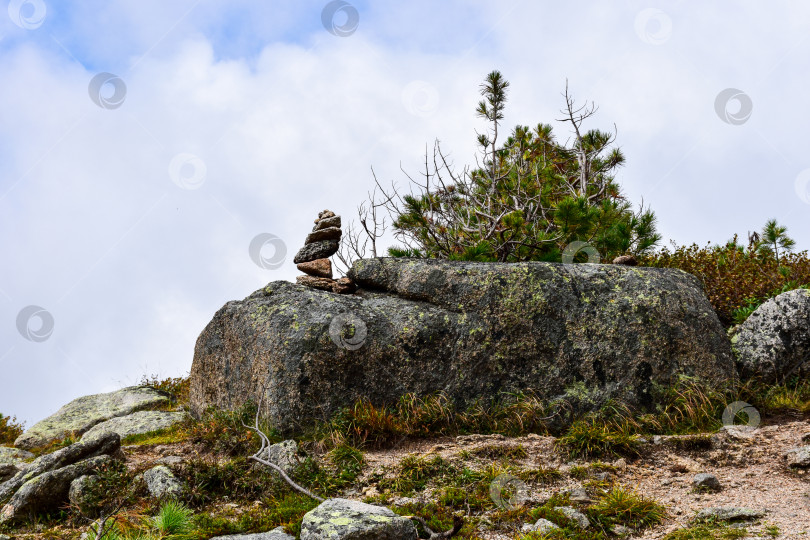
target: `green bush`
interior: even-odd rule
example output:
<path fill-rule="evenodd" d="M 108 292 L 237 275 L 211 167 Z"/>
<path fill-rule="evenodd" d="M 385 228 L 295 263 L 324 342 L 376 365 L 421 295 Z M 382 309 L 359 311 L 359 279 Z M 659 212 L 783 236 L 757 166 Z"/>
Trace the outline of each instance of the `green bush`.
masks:
<path fill-rule="evenodd" d="M 746 249 L 736 243 L 736 237 L 724 246 L 677 246 L 670 250 L 665 248 L 654 254 L 642 258 L 640 263 L 646 266 L 676 268 L 695 275 L 702 283 L 707 296 L 722 323 L 727 326 L 740 323 L 760 304 L 778 294 L 810 284 L 810 259 L 807 252 L 781 254 L 779 261 L 766 252 Z"/>

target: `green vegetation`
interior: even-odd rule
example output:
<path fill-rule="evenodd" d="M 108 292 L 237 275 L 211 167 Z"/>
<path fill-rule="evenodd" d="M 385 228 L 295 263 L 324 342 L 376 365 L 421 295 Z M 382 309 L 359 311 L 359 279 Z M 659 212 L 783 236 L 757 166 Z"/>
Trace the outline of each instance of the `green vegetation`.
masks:
<path fill-rule="evenodd" d="M 810 259 L 807 252 L 790 253 L 796 243 L 787 236 L 787 229 L 777 224 L 775 220 L 769 220 L 761 233 L 752 235 L 748 246 L 739 245 L 736 235 L 724 245 L 708 245 L 702 248 L 694 244 L 690 246 L 677 246 L 671 251 L 666 248 L 642 258 L 641 265 L 681 269 L 698 277 L 702 283 L 706 294 L 722 323 L 726 325 L 740 324 L 763 302 L 783 292 L 810 286 Z"/>
<path fill-rule="evenodd" d="M 0 445 L 12 444 L 24 431 L 24 424 L 16 422 L 16 417 L 9 417 L 0 413 Z"/>
<path fill-rule="evenodd" d="M 623 253 L 647 254 L 659 241 L 653 212 L 642 207 L 636 213 L 622 195 L 615 175 L 626 160 L 615 143 L 615 133 L 585 128 L 583 123 L 596 113 L 595 104 L 578 105 L 566 89 L 561 121 L 569 125 L 572 144 L 557 142 L 551 125 L 541 123 L 533 127 L 518 125 L 501 143 L 503 112 L 506 105 L 509 85 L 500 72 L 494 71 L 486 76 L 480 91 L 483 98 L 476 110 L 476 115 L 488 123 L 488 131 L 477 135 L 480 152 L 474 167 L 455 172 L 437 142 L 432 156 L 425 156 L 426 169 L 411 183 L 412 191 L 401 196 L 395 192 L 389 193 L 378 183 L 382 201 L 371 199 L 369 208 L 385 207 L 388 211 L 396 238 L 405 245 L 388 250 L 392 256 L 424 257 L 463 260 L 511 262 L 532 260 L 559 261 L 565 248 L 574 241 L 588 242 L 607 260 Z M 376 240 L 376 229 L 370 232 L 361 209 L 361 220 L 372 241 Z"/>

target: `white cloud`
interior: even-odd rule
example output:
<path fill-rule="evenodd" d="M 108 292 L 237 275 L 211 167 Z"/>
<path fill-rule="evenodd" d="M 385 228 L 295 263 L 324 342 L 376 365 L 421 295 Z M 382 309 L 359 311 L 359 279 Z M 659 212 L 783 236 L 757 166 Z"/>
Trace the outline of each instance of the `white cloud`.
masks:
<path fill-rule="evenodd" d="M 168 31 L 191 5 L 129 2 L 100 8 L 55 6 L 37 35 L 1 26 L 0 144 L 0 239 L 5 252 L 0 268 L 0 332 L 0 410 L 34 422 L 74 397 L 137 381 L 144 374 L 181 375 L 190 369 L 195 338 L 219 306 L 276 279 L 295 279 L 293 258 L 318 211 L 329 207 L 348 218 L 372 184 L 371 165 L 382 180 L 404 181 L 399 165 L 416 172 L 425 144 L 438 137 L 459 166 L 472 161 L 476 130 L 484 127 L 473 115 L 479 82 L 491 69 L 500 69 L 512 83 L 506 125 L 552 122 L 557 118 L 566 77 L 577 97 L 596 101 L 601 108 L 593 127 L 619 126 L 619 141 L 630 159 L 620 178 L 631 200 L 645 199 L 660 216 L 662 233 L 681 242 L 723 241 L 734 233 L 761 226 L 768 216 L 784 221 L 802 246 L 808 246 L 807 207 L 794 193 L 795 176 L 808 165 L 800 132 L 806 116 L 803 27 L 809 9 L 786 3 L 739 3 L 734 11 L 715 6 L 661 6 L 672 18 L 672 37 L 660 46 L 644 43 L 634 32 L 635 15 L 647 4 L 516 4 L 512 11 L 459 3 L 439 7 L 429 3 L 358 6 L 361 16 L 359 31 L 347 38 L 335 38 L 320 27 L 320 3 L 292 3 L 275 8 L 244 0 L 229 9 L 200 5 Z M 722 124 L 712 109 L 717 92 L 735 86 L 751 94 L 755 112 L 744 126 Z M 55 334 L 45 343 L 28 343 L 17 332 L 14 320 L 21 307 L 38 303 L 54 314 Z M 127 83 L 126 102 L 116 110 L 104 110 L 89 100 L 87 84 L 99 70 L 117 74 Z M 276 234 L 287 242 L 288 258 L 281 270 L 262 270 L 248 256 L 249 241 L 262 231 Z M 171 181 L 168 164 L 179 153 L 195 154 L 206 164 L 206 179 L 198 189 L 186 190 Z M 413 114 L 402 100 L 403 90 L 416 81 L 427 83 L 438 99 L 426 114 Z M 50 37 L 57 37 L 87 68 L 71 59 Z M 783 31 L 765 32 L 769 24 Z"/>

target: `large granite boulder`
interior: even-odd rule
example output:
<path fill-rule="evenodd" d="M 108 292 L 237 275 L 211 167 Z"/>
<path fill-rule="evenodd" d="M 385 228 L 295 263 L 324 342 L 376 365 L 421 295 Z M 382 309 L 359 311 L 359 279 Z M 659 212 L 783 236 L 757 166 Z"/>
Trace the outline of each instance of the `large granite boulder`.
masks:
<path fill-rule="evenodd" d="M 732 339 L 732 343 L 736 354 L 740 375 L 744 378 L 756 377 L 770 383 L 783 381 L 787 378 L 810 368 L 810 290 L 796 289 L 781 294 L 765 302 L 749 316 Z"/>
<path fill-rule="evenodd" d="M 301 527 L 301 540 L 418 540 L 417 531 L 412 521 L 397 515 L 390 509 L 347 499 L 336 498 L 327 500 L 304 516 Z"/>
<path fill-rule="evenodd" d="M 170 396 L 153 388 L 145 386 L 123 388 L 117 391 L 80 397 L 63 406 L 59 411 L 35 424 L 21 435 L 14 443 L 16 447 L 28 449 L 44 446 L 53 441 L 60 440 L 72 435 L 79 436 L 95 425 L 113 418 L 127 415 L 140 410 L 156 408 L 170 403 Z"/>
<path fill-rule="evenodd" d="M 497 264 L 387 258 L 358 260 L 348 275 L 362 288 L 356 295 L 344 296 L 277 280 L 241 301 L 227 302 L 198 337 L 191 374 L 190 398 L 193 414 L 201 414 L 209 405 L 232 410 L 248 400 L 262 401 L 262 412 L 279 430 L 297 430 L 313 419 L 322 420 L 364 396 L 377 405 L 390 404 L 409 391 L 420 395 L 443 390 L 461 406 L 479 399 L 487 401 L 505 392 L 532 391 L 543 398 L 564 398 L 573 409 L 600 407 L 608 398 L 619 398 L 640 406 L 653 405 L 655 386 L 672 384 L 680 374 L 695 376 L 712 383 L 734 378 L 736 370 L 727 338 L 696 277 L 678 270 L 610 265 L 541 263 Z"/>
<path fill-rule="evenodd" d="M 188 414 L 183 411 L 176 412 L 170 411 L 139 411 L 129 415 L 113 418 L 104 422 L 97 424 L 84 433 L 82 440 L 97 437 L 101 434 L 109 432 L 117 432 L 122 439 L 131 435 L 139 435 L 169 428 L 183 422 L 188 418 Z"/>

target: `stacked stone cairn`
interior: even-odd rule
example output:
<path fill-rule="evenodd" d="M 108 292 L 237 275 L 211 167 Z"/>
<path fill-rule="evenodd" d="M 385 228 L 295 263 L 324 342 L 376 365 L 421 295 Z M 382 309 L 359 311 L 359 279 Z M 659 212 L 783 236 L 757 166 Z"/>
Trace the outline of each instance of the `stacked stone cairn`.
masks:
<path fill-rule="evenodd" d="M 333 280 L 332 266 L 329 258 L 338 251 L 342 234 L 341 225 L 341 217 L 328 209 L 320 212 L 311 233 L 306 238 L 304 247 L 297 253 L 294 259 L 298 269 L 308 275 L 297 276 L 297 283 L 301 285 L 342 294 L 352 294 L 357 289 L 353 281 L 346 277 L 337 280 Z"/>

